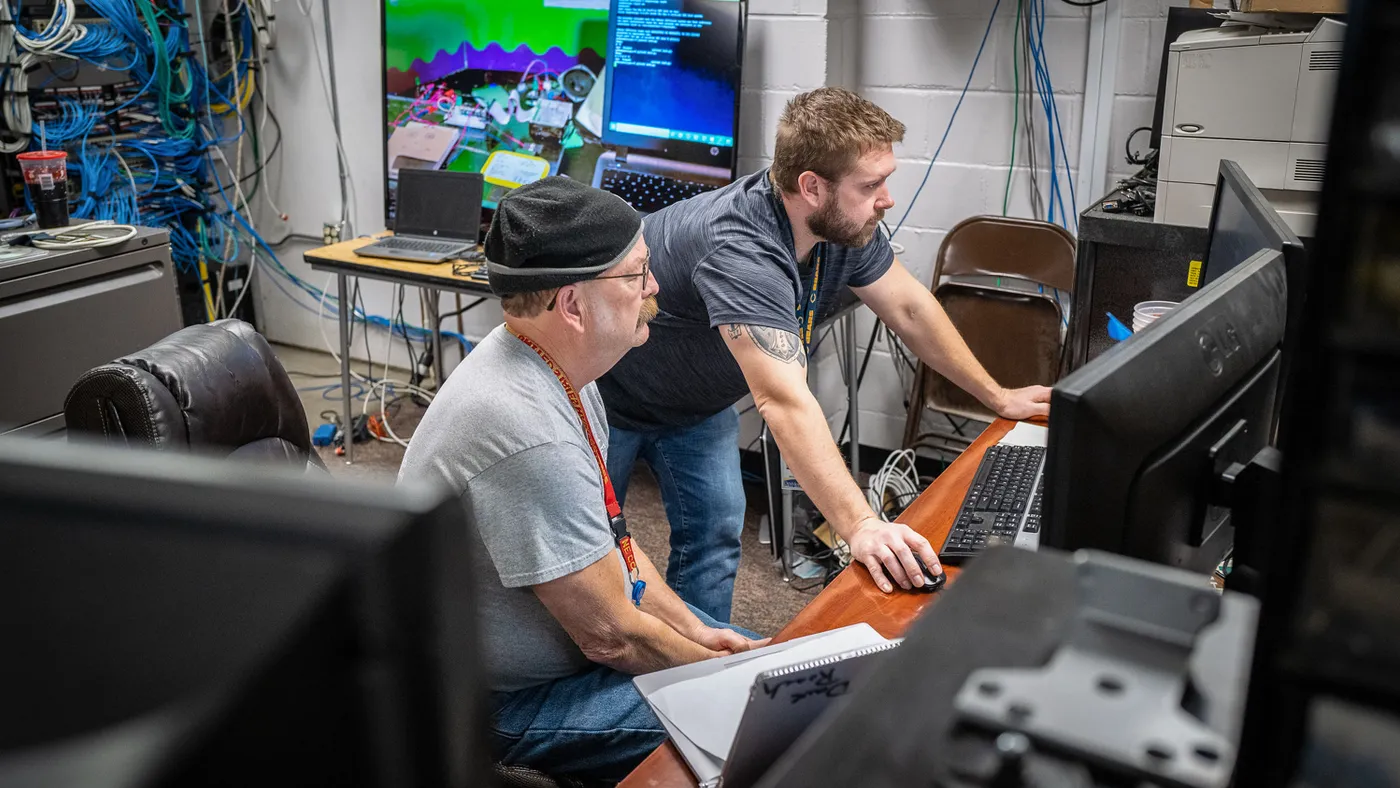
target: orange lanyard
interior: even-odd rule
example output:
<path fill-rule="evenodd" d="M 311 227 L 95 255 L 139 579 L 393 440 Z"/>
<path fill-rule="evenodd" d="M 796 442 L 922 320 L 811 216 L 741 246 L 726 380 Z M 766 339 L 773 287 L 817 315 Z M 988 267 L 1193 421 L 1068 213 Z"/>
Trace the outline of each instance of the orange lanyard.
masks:
<path fill-rule="evenodd" d="M 547 364 L 561 384 L 573 408 L 578 416 L 598 467 L 603 484 L 605 505 L 614 539 L 622 555 L 631 589 L 630 597 L 634 604 L 639 606 L 646 584 L 641 578 L 627 525 L 608 473 L 605 460 L 596 441 L 585 409 L 580 397 L 563 370 L 537 342 L 507 326 L 508 331 L 536 353 Z"/>
<path fill-rule="evenodd" d="M 805 302 L 798 307 L 799 330 L 803 340 L 805 348 L 810 348 L 811 341 L 817 309 L 820 275 L 826 244 L 822 242 L 817 244 L 813 251 L 814 269 L 810 292 Z"/>

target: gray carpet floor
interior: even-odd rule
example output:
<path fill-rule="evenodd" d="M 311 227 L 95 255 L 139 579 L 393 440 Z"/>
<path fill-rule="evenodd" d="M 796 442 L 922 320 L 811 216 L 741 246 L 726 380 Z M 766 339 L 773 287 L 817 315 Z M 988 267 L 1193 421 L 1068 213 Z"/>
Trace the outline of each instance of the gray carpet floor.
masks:
<path fill-rule="evenodd" d="M 820 586 L 804 591 L 785 581 L 768 545 L 758 543 L 759 513 L 751 500 L 742 537 L 742 556 L 734 594 L 732 622 L 765 636 L 773 635 L 819 592 Z M 328 354 L 277 345 L 276 352 L 298 387 L 313 431 L 322 421 L 323 411 L 341 411 L 338 367 Z M 625 512 L 636 541 L 660 570 L 664 572 L 669 551 L 669 526 L 657 484 L 648 469 L 640 463 L 629 486 Z M 392 482 L 396 477 L 405 450 L 396 443 L 373 441 L 355 445 L 355 464 L 348 465 L 330 449 L 318 450 L 333 475 L 354 478 L 369 478 Z M 405 399 L 388 411 L 390 427 L 401 437 L 411 436 L 425 409 Z M 810 581 L 797 580 L 797 586 L 811 585 Z M 356 413 L 363 403 L 355 401 Z M 378 406 L 375 402 L 370 409 L 377 413 Z"/>

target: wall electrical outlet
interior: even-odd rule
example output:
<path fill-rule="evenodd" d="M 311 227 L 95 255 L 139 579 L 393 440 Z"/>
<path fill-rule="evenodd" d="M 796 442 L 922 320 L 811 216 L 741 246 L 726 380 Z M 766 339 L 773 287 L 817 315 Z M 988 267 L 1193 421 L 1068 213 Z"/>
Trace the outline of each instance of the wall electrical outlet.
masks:
<path fill-rule="evenodd" d="M 328 245 L 338 243 L 341 239 L 340 235 L 341 229 L 339 223 L 328 223 L 323 224 L 323 244 Z"/>

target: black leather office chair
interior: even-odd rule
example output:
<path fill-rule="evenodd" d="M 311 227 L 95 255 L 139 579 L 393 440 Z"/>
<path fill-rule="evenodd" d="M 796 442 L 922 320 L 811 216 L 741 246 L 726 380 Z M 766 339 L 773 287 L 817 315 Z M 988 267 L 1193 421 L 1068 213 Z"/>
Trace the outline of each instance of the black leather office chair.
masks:
<path fill-rule="evenodd" d="M 250 324 L 229 319 L 185 328 L 147 348 L 91 370 L 81 376 L 69 392 L 64 407 L 67 428 L 71 433 L 160 450 L 196 450 L 225 454 L 231 458 L 284 462 L 300 469 L 325 467 L 312 447 L 305 412 L 295 387 L 266 341 Z"/>
<path fill-rule="evenodd" d="M 493 766 L 499 785 L 503 788 L 597 788 L 605 783 L 589 783 L 566 777 L 552 777 L 528 767 L 507 765 L 498 763 Z"/>

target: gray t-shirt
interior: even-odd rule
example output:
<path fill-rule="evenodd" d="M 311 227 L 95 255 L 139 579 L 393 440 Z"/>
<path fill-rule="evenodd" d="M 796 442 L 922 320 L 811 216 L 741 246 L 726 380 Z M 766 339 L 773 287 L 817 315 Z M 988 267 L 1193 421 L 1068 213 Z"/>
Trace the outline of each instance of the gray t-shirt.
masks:
<path fill-rule="evenodd" d="M 599 383 L 611 425 L 625 429 L 642 430 L 693 425 L 734 404 L 749 392 L 746 381 L 716 327 L 727 324 L 757 325 L 798 333 L 797 308 L 810 291 L 814 268 L 797 262 L 791 224 L 765 170 L 745 177 L 728 186 L 675 204 L 647 217 L 643 233 L 651 253 L 651 269 L 659 282 L 659 314 L 651 324 L 650 340 L 629 352 Z M 864 248 L 853 248 L 830 244 L 820 272 L 816 323 L 835 311 L 845 287 L 871 285 L 888 271 L 895 257 L 887 239 L 878 233 Z"/>
<path fill-rule="evenodd" d="M 555 375 L 537 354 L 500 326 L 483 339 L 449 377 L 416 430 L 402 464 L 398 478 L 436 482 L 459 494 L 473 523 L 471 566 L 478 601 L 481 641 L 486 653 L 489 686 L 492 691 L 514 691 L 570 675 L 591 665 L 530 587 L 585 569 L 616 549 L 606 513 L 600 472 L 576 414 Z M 606 457 L 608 428 L 597 386 L 590 384 L 579 391 L 601 450 Z M 626 594 L 620 563 L 618 594 Z"/>

